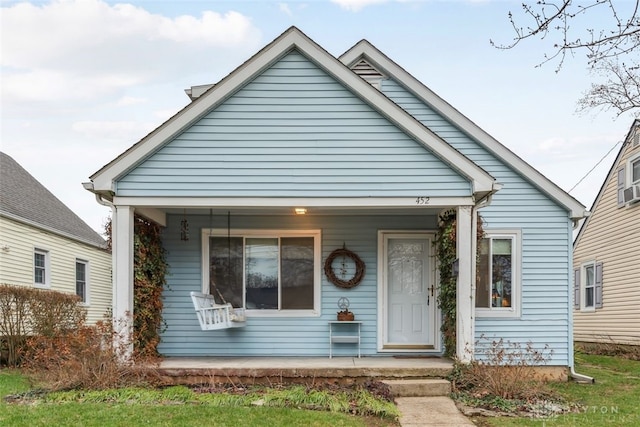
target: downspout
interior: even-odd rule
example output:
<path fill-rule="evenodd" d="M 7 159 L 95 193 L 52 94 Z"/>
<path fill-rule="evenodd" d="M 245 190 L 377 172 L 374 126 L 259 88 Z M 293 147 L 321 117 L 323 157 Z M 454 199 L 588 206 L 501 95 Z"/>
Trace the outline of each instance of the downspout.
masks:
<path fill-rule="evenodd" d="M 99 204 L 112 209 L 113 211 L 114 206 L 115 205 L 111 202 L 105 199 L 104 199 L 102 195 L 98 193 L 96 193 L 95 196 L 96 199 Z"/>
<path fill-rule="evenodd" d="M 569 357 L 570 377 L 577 382 L 586 383 L 595 383 L 595 379 L 586 375 L 577 373 L 575 370 L 574 343 L 574 338 L 573 329 L 574 325 L 573 318 L 573 304 L 570 304 L 569 313 L 569 340 L 571 347 L 568 352 Z M 571 301 L 573 297 L 573 286 L 569 285 L 568 288 L 569 296 L 569 301 Z M 577 228 L 580 222 L 574 219 L 573 224 L 573 231 Z M 573 250 L 570 253 L 570 260 L 569 265 L 573 267 Z M 569 269 L 572 273 L 573 268 Z M 569 281 L 570 285 L 571 281 Z"/>

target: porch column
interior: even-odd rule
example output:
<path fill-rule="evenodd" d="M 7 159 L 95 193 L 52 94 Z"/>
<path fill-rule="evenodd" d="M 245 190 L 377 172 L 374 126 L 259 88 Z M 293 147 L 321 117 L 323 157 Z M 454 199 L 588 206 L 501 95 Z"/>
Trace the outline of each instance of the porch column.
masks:
<path fill-rule="evenodd" d="M 119 349 L 123 350 L 121 357 L 127 360 L 131 355 L 133 350 L 131 337 L 133 324 L 133 265 L 134 209 L 130 206 L 113 206 L 112 233 L 112 256 L 113 278 L 113 306 L 112 310 L 114 331 L 116 332 L 114 345 Z"/>
<path fill-rule="evenodd" d="M 474 293 L 475 285 L 475 272 L 476 220 L 477 212 L 470 206 L 459 206 L 457 210 L 457 231 L 456 229 L 458 267 L 457 288 L 457 310 L 456 355 L 459 360 L 464 363 L 470 362 L 473 358 L 474 348 L 474 329 L 475 297 Z"/>

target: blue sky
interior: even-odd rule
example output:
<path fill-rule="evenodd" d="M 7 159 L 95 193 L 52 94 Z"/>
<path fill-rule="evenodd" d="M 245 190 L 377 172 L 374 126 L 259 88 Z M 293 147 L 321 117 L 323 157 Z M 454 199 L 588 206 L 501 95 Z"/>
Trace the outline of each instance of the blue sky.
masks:
<path fill-rule="evenodd" d="M 520 2 L 483 0 L 433 1 L 355 0 L 274 2 L 270 1 L 123 1 L 73 0 L 22 2 L 1 0 L 1 150 L 12 157 L 92 227 L 100 231 L 110 212 L 81 187 L 83 181 L 187 104 L 184 88 L 218 81 L 293 24 L 336 57 L 362 39 L 366 39 L 494 137 L 568 192 L 627 132 L 632 121 L 630 114 L 617 119 L 609 112 L 594 112 L 584 115 L 576 115 L 576 102 L 593 80 L 581 53 L 567 59 L 561 71 L 556 73 L 556 62 L 538 67 L 545 53 L 550 53 L 555 39 L 531 40 L 512 50 L 498 50 L 488 42 L 509 43 L 514 35 L 507 17 L 510 11 L 520 14 Z M 589 209 L 620 145 L 571 193 Z"/>

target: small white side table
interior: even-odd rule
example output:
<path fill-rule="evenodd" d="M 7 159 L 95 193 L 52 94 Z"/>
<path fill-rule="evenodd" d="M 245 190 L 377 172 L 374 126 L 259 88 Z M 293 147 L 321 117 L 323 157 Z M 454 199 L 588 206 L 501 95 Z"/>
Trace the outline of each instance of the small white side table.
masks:
<path fill-rule="evenodd" d="M 329 321 L 329 357 L 332 358 L 332 349 L 334 344 L 357 344 L 358 358 L 361 357 L 360 349 L 361 337 L 361 329 L 362 321 Z"/>

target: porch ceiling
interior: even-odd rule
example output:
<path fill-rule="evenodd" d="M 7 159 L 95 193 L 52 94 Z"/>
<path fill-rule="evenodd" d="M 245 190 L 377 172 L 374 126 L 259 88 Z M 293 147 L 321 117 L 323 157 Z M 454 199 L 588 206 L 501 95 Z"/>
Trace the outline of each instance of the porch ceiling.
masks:
<path fill-rule="evenodd" d="M 441 207 L 410 206 L 406 207 L 364 207 L 360 206 L 346 207 L 309 207 L 302 204 L 298 207 L 307 209 L 306 215 L 387 215 L 391 214 L 396 215 L 407 215 L 428 216 L 437 215 L 447 208 Z M 172 207 L 168 208 L 158 207 L 157 209 L 169 215 L 209 215 L 212 208 L 213 214 L 218 215 L 229 212 L 233 215 L 295 215 L 293 207 L 285 206 L 261 207 L 238 207 L 230 206 L 225 208 L 217 207 L 208 208 L 194 207 L 188 207 L 182 208 Z"/>

